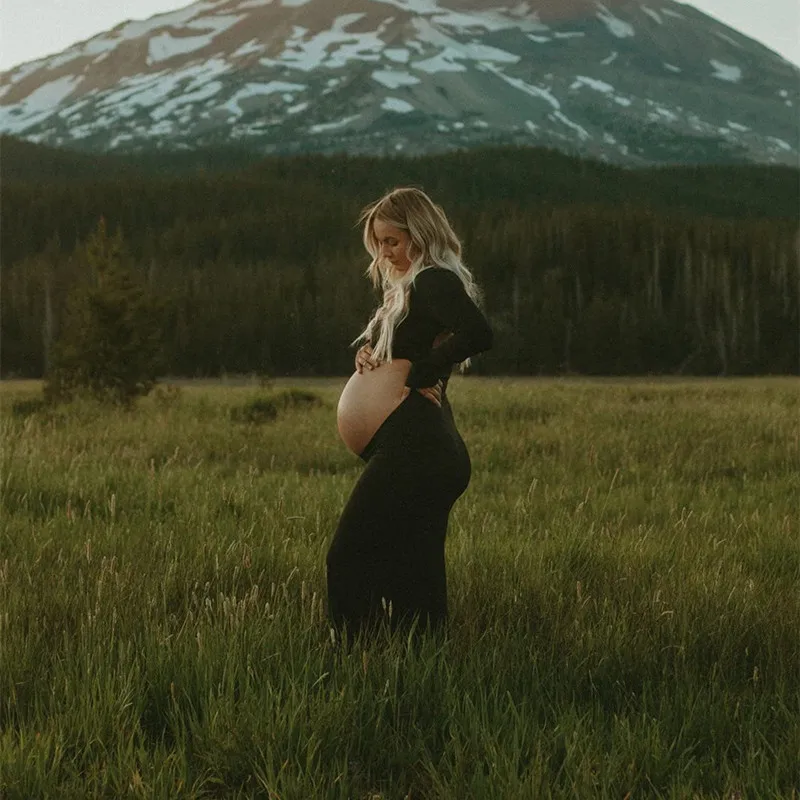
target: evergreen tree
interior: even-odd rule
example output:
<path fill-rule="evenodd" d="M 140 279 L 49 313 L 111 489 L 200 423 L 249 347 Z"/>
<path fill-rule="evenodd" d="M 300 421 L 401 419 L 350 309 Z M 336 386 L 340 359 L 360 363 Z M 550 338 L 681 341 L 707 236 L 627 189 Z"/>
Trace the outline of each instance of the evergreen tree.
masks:
<path fill-rule="evenodd" d="M 128 405 L 138 396 L 147 394 L 153 387 L 158 372 L 163 366 L 163 351 L 161 325 L 164 308 L 129 262 L 120 230 L 112 237 L 107 232 L 105 220 L 101 220 L 78 254 L 87 267 L 86 279 L 73 286 L 67 298 L 65 311 L 53 348 L 50 369 L 46 377 L 45 396 L 52 401 L 68 400 L 76 391 L 88 391 L 98 398 Z"/>

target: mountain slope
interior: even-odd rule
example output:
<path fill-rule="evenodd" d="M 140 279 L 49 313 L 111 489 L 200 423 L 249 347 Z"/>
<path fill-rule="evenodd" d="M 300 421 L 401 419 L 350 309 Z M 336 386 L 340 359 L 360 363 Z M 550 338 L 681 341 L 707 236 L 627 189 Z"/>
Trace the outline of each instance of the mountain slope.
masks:
<path fill-rule="evenodd" d="M 156 148 L 181 149 L 235 142 L 263 152 L 346 151 L 367 153 L 426 152 L 490 143 L 540 144 L 621 163 L 748 161 L 796 164 L 798 159 L 798 70 L 779 56 L 692 8 L 668 0 L 646 3 L 641 0 L 526 0 L 366 0 L 207 0 L 142 22 L 128 22 L 50 58 L 24 65 L 4 74 L 0 98 L 0 131 L 48 144 L 133 152 Z"/>

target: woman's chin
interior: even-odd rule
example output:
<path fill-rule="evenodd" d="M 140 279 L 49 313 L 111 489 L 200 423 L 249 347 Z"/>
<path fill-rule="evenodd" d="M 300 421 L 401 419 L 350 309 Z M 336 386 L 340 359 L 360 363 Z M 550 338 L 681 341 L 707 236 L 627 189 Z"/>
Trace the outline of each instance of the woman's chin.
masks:
<path fill-rule="evenodd" d="M 405 266 L 385 260 L 382 265 L 385 272 L 391 275 L 400 276 L 404 275 L 410 269 L 410 263 Z"/>

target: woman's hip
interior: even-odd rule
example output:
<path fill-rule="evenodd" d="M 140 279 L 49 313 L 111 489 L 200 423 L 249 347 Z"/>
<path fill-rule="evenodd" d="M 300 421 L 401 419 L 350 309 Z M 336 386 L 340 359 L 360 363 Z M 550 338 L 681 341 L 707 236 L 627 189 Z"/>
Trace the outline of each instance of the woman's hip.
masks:
<path fill-rule="evenodd" d="M 409 394 L 386 419 L 377 431 L 360 456 L 366 461 L 379 452 L 414 452 L 456 454 L 467 449 L 456 427 L 447 400 L 442 400 L 445 405 L 439 407 L 414 389 Z"/>
<path fill-rule="evenodd" d="M 368 465 L 365 472 L 379 472 L 389 477 L 394 491 L 418 493 L 423 496 L 442 493 L 444 502 L 448 497 L 453 500 L 465 490 L 470 478 L 471 464 L 467 448 L 457 429 L 448 405 L 439 407 L 417 392 L 412 391 L 379 430 L 362 455 Z"/>

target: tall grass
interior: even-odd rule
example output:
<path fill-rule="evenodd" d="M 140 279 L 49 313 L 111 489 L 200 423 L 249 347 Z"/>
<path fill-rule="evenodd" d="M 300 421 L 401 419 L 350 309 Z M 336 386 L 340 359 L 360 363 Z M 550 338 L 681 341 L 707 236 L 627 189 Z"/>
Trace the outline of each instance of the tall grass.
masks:
<path fill-rule="evenodd" d="M 81 403 L 52 413 L 31 402 L 36 386 L 2 386 L 2 532 L 0 536 L 0 797 L 183 797 L 494 799 L 566 797 L 787 798 L 800 794 L 800 392 L 797 380 L 620 382 L 454 378 L 449 393 L 473 462 L 473 481 L 452 512 L 447 551 L 451 619 L 447 632 L 412 646 L 405 639 L 361 641 L 346 651 L 333 644 L 324 609 L 324 558 L 337 518 L 361 468 L 336 437 L 335 404 L 341 381 L 302 383 L 306 393 L 251 387 L 161 389 L 128 414 Z"/>

